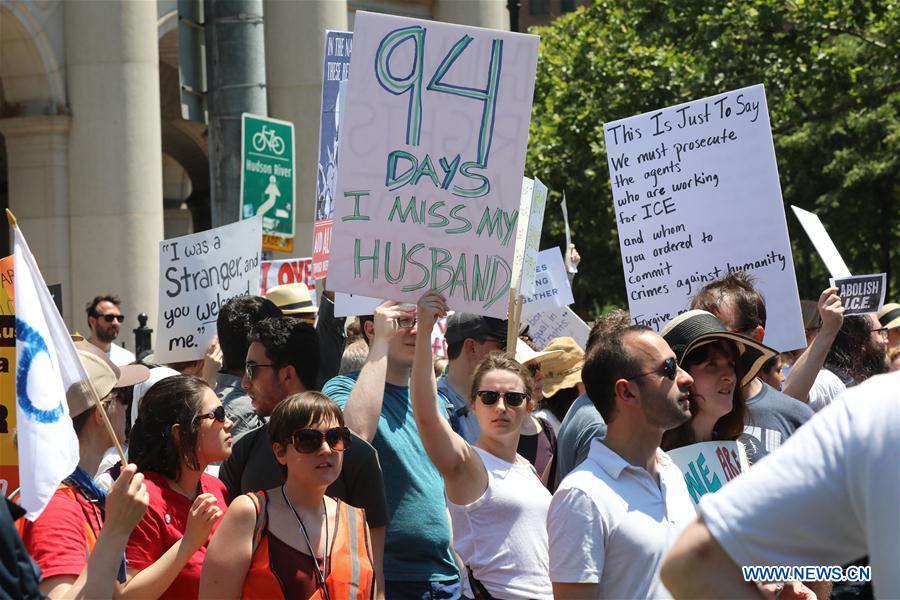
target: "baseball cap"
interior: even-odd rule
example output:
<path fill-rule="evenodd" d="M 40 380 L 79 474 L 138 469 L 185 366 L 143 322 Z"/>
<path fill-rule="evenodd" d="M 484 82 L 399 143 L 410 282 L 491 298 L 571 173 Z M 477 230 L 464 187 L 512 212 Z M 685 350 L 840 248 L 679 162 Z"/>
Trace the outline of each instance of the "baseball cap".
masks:
<path fill-rule="evenodd" d="M 704 310 L 694 309 L 686 312 L 669 321 L 660 333 L 675 353 L 679 364 L 692 351 L 702 346 L 722 339 L 734 342 L 738 348 L 741 365 L 744 371 L 741 387 L 753 380 L 766 362 L 779 353 L 746 335 L 730 331 L 712 314 Z"/>
<path fill-rule="evenodd" d="M 558 352 L 553 356 L 541 361 L 541 370 L 544 376 L 543 385 L 543 394 L 545 398 L 551 397 L 556 394 L 559 390 L 574 387 L 581 381 L 581 374 L 585 355 L 584 351 L 572 337 L 560 337 L 550 340 L 543 352 Z"/>
<path fill-rule="evenodd" d="M 134 423 L 137 419 L 138 412 L 141 401 L 149 389 L 157 382 L 168 377 L 177 376 L 181 373 L 168 367 L 156 367 L 149 370 L 147 379 L 135 385 L 131 409 L 131 422 Z"/>
<path fill-rule="evenodd" d="M 501 342 L 501 346 L 505 346 L 508 327 L 508 321 L 490 317 L 465 313 L 454 313 L 448 318 L 445 338 L 448 345 L 458 343 L 470 338 L 477 339 L 489 336 L 497 338 Z"/>
<path fill-rule="evenodd" d="M 94 406 L 94 401 L 90 389 L 90 382 L 96 391 L 99 399 L 105 398 L 115 387 L 120 374 L 100 357 L 89 351 L 78 349 L 77 352 L 90 381 L 86 380 L 79 381 L 69 387 L 66 396 L 70 417 L 74 418 L 86 411 Z"/>
<path fill-rule="evenodd" d="M 114 364 L 106 353 L 93 344 L 85 340 L 74 341 L 75 348 L 80 351 L 84 351 L 93 354 L 102 360 L 115 372 L 117 379 L 114 388 L 120 388 L 132 386 L 144 381 L 150 376 L 150 369 L 144 365 L 133 364 L 118 366 Z"/>

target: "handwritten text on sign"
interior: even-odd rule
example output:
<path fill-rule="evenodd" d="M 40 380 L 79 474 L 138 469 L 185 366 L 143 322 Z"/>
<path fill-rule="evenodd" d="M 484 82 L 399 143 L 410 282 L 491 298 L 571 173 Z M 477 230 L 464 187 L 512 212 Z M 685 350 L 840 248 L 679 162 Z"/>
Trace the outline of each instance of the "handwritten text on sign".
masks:
<path fill-rule="evenodd" d="M 155 360 L 160 363 L 187 361 L 202 358 L 209 343 L 216 334 L 216 321 L 220 307 L 232 297 L 258 294 L 260 279 L 261 218 L 256 217 L 214 229 L 160 242 L 159 325 L 155 347 Z"/>
<path fill-rule="evenodd" d="M 341 143 L 332 248 L 329 263 L 329 286 L 335 290 L 415 302 L 428 288 L 443 292 L 454 309 L 505 318 L 536 65 L 538 37 L 357 11 L 345 114 L 342 118 Z"/>
<path fill-rule="evenodd" d="M 634 322 L 658 329 L 689 305 L 692 297 L 707 282 L 741 269 L 756 277 L 767 306 L 766 344 L 782 351 L 806 346 L 763 85 L 758 85 L 606 124 L 605 131 L 613 198 L 630 310 Z"/>
<path fill-rule="evenodd" d="M 716 492 L 724 485 L 749 467 L 743 447 L 738 441 L 715 441 L 713 442 L 704 442 L 668 451 L 670 457 L 683 473 L 688 490 L 695 508 L 703 495 Z"/>
<path fill-rule="evenodd" d="M 555 308 L 546 308 L 522 319 L 529 325 L 528 333 L 532 338 L 536 347 L 540 350 L 546 348 L 550 341 L 558 337 L 572 337 L 583 350 L 586 346 L 590 331 L 590 327 L 573 311 L 567 306 Z"/>

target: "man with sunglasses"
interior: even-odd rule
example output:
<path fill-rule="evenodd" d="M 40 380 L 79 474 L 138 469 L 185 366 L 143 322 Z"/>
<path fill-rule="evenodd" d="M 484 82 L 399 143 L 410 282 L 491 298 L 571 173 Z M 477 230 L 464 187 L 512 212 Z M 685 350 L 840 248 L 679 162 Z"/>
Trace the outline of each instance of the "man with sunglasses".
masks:
<path fill-rule="evenodd" d="M 112 342 L 118 337 L 121 325 L 125 318 L 120 309 L 121 301 L 117 296 L 112 295 L 96 296 L 86 307 L 88 325 L 91 333 L 87 340 L 92 344 L 107 354 L 112 362 L 118 366 L 127 365 L 135 361 L 135 354 Z"/>
<path fill-rule="evenodd" d="M 386 598 L 457 598 L 460 594 L 459 574 L 450 550 L 450 529 L 442 479 L 423 448 L 412 410 L 409 394 L 409 383 L 417 333 L 416 306 L 387 301 L 376 307 L 374 315 L 360 317 L 363 335 L 370 347 L 366 361 L 360 371 L 334 377 L 325 384 L 323 391 L 343 408 L 346 425 L 375 446 L 384 474 L 386 499 L 391 516 L 385 537 L 384 570 Z M 448 400 L 439 393 L 439 401 L 444 408 Z"/>
<path fill-rule="evenodd" d="M 464 313 L 454 313 L 448 319 L 445 334 L 448 362 L 446 373 L 436 381 L 438 390 L 449 399 L 450 424 L 456 432 L 472 445 L 477 440 L 480 430 L 477 420 L 470 408 L 469 396 L 471 389 L 474 371 L 479 362 L 490 352 L 505 349 L 508 321 L 489 317 Z"/>
<path fill-rule="evenodd" d="M 688 390 L 693 378 L 677 366 L 675 354 L 661 336 L 646 327 L 632 326 L 615 331 L 589 348 L 581 375 L 588 395 L 608 426 L 604 439 L 593 438 L 587 458 L 563 480 L 553 498 L 547 520 L 551 579 L 556 598 L 655 598 L 668 596 L 658 577 L 661 559 L 683 527 L 689 524 L 695 513 L 682 473 L 659 447 L 663 433 L 690 419 Z"/>

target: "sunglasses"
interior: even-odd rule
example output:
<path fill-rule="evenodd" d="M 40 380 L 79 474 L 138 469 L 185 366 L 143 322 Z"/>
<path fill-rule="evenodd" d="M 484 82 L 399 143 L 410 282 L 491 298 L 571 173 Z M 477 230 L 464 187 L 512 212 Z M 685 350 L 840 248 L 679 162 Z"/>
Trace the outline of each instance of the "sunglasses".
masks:
<path fill-rule="evenodd" d="M 511 391 L 502 393 L 494 391 L 484 390 L 476 391 L 476 396 L 481 399 L 482 403 L 488 407 L 497 403 L 501 397 L 508 406 L 515 407 L 522 405 L 525 400 L 529 398 L 525 392 L 517 392 Z"/>
<path fill-rule="evenodd" d="M 214 419 L 220 423 L 224 423 L 226 419 L 226 414 L 224 406 L 220 405 L 211 412 L 204 414 L 197 415 L 195 418 L 197 420 Z"/>
<path fill-rule="evenodd" d="M 245 374 L 247 378 L 252 380 L 254 376 L 254 370 L 258 368 L 279 368 L 274 364 L 267 364 L 245 363 Z"/>
<path fill-rule="evenodd" d="M 293 433 L 291 437 L 292 444 L 297 452 L 306 454 L 316 452 L 321 448 L 323 440 L 327 442 L 332 451 L 344 451 L 351 443 L 351 434 L 349 428 L 345 427 L 335 427 L 328 430 L 324 433 L 315 429 L 301 429 Z"/>
<path fill-rule="evenodd" d="M 118 323 L 123 323 L 125 319 L 125 316 L 121 314 L 96 314 L 95 317 L 104 319 L 108 323 L 112 323 L 114 320 L 120 322 Z"/>
<path fill-rule="evenodd" d="M 670 357 L 665 360 L 661 368 L 662 372 L 669 380 L 674 381 L 677 374 L 678 366 L 675 357 Z M 653 369 L 654 370 L 624 378 L 629 381 L 648 375 L 660 373 L 660 368 Z"/>

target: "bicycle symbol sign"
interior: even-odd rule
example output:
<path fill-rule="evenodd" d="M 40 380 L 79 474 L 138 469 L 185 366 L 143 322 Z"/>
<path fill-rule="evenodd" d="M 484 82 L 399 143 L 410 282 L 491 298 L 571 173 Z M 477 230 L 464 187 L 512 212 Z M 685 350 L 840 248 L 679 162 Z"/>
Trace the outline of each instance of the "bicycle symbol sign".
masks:
<path fill-rule="evenodd" d="M 245 113 L 242 117 L 242 134 L 241 219 L 263 215 L 263 233 L 280 237 L 293 237 L 296 211 L 295 186 L 295 143 L 293 123 Z"/>

